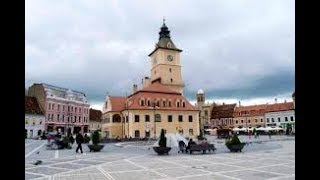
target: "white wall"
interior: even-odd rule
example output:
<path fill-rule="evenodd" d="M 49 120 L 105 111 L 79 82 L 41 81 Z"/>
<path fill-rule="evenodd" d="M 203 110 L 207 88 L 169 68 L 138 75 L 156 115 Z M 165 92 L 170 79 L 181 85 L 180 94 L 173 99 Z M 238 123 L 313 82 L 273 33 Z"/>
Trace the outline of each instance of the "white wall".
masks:
<path fill-rule="evenodd" d="M 27 137 L 29 138 L 33 138 L 38 136 L 38 130 L 41 130 L 43 132 L 45 129 L 45 116 L 43 115 L 29 114 L 25 114 L 25 128 L 27 131 Z M 28 121 L 27 123 L 26 125 L 26 121 Z M 35 124 L 32 123 L 35 122 Z M 42 122 L 41 124 L 39 123 Z"/>
<path fill-rule="evenodd" d="M 287 111 L 271 112 L 265 113 L 265 119 L 267 127 L 269 124 L 269 126 L 273 124 L 276 124 L 276 126 L 280 126 L 282 122 L 283 123 L 295 123 L 295 117 L 294 110 L 291 110 Z M 289 118 L 288 119 L 288 121 L 285 121 L 285 117 Z M 291 116 L 293 117 L 293 121 L 291 121 Z M 274 122 L 272 122 L 272 118 L 274 118 Z M 280 118 L 280 122 L 278 122 L 278 118 Z M 282 125 L 283 128 L 287 128 L 285 127 Z M 268 121 L 269 118 L 269 123 Z"/>

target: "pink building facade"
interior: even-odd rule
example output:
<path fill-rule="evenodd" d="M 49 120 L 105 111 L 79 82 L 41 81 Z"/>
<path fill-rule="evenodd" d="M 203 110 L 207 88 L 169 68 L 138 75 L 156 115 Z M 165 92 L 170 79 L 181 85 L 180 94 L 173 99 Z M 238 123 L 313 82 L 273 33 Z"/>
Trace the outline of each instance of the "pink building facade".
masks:
<path fill-rule="evenodd" d="M 89 126 L 89 109 L 90 105 L 88 104 L 86 96 L 84 93 L 64 88 L 54 86 L 46 84 L 33 84 L 29 89 L 28 94 L 37 98 L 41 105 L 45 113 L 45 130 L 48 132 L 59 131 L 65 134 L 68 130 L 74 133 L 79 132 L 84 133 L 88 132 Z"/>

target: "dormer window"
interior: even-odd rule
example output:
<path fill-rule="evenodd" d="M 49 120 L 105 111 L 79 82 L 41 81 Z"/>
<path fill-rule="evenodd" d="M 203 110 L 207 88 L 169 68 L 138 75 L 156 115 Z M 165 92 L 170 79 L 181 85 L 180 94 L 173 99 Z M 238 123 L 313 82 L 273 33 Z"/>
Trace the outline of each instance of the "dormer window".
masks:
<path fill-rule="evenodd" d="M 171 107 L 171 100 L 168 101 L 168 106 Z"/>
<path fill-rule="evenodd" d="M 161 106 L 165 107 L 166 105 L 166 101 L 164 99 L 162 102 L 163 105 Z"/>
<path fill-rule="evenodd" d="M 177 107 L 180 107 L 180 102 L 177 101 Z"/>
<path fill-rule="evenodd" d="M 148 98 L 147 102 L 147 106 L 151 106 L 150 101 Z"/>
<path fill-rule="evenodd" d="M 143 106 L 144 106 L 144 100 L 142 98 L 140 101 L 140 105 Z"/>
<path fill-rule="evenodd" d="M 167 43 L 167 48 L 171 48 L 171 46 L 172 46 L 170 42 Z"/>
<path fill-rule="evenodd" d="M 182 107 L 185 107 L 185 102 L 182 102 Z"/>

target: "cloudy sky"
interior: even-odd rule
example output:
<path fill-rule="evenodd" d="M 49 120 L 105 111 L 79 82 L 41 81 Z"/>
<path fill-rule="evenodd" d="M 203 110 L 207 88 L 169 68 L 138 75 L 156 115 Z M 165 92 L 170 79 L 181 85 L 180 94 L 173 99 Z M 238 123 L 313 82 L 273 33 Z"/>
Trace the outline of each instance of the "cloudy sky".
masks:
<path fill-rule="evenodd" d="M 294 0 L 270 0 L 266 1 L 248 0 L 177 0 L 173 1 L 167 0 L 107 0 L 26 0 L 25 31 L 26 36 L 25 45 L 25 84 L 26 88 L 35 83 L 46 83 L 85 92 L 88 97 L 90 104 L 95 108 L 101 108 L 106 95 L 123 96 L 130 93 L 134 82 L 141 86 L 141 79 L 150 74 L 150 61 L 148 57 L 158 39 L 163 17 L 165 16 L 166 24 L 171 32 L 171 38 L 177 47 L 183 50 L 181 54 L 182 73 L 185 84 L 185 96 L 194 103 L 196 91 L 203 88 L 208 101 L 235 103 L 241 100 L 242 104 L 254 104 L 272 102 L 276 97 L 279 101 L 290 100 L 295 86 L 295 23 Z"/>

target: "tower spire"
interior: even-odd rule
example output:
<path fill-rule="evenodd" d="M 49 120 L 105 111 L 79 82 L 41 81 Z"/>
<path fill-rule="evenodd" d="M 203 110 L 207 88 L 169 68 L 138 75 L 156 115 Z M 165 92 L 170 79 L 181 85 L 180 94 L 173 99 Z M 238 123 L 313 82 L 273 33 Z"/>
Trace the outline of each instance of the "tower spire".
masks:
<path fill-rule="evenodd" d="M 163 24 L 165 24 L 165 16 L 163 16 Z"/>

